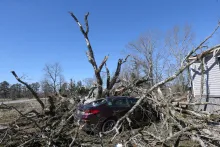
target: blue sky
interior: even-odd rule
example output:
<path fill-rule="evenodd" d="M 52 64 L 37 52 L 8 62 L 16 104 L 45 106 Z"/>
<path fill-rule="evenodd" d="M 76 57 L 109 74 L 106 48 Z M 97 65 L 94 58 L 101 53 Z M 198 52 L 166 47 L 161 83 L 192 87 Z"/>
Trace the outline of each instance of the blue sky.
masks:
<path fill-rule="evenodd" d="M 46 63 L 52 63 L 59 62 L 62 66 L 64 75 L 66 80 L 72 79 L 81 80 L 88 77 L 93 77 L 93 70 L 87 59 L 85 53 L 87 49 L 83 37 L 76 24 L 67 12 L 72 11 L 79 19 L 83 24 L 84 14 L 89 11 L 90 13 L 89 21 L 90 25 L 90 38 L 95 54 L 96 59 L 99 65 L 105 55 L 110 55 L 108 65 L 112 73 L 116 66 L 117 59 L 126 56 L 122 52 L 128 42 L 135 40 L 140 34 L 152 29 L 157 29 L 162 31 L 166 31 L 176 25 L 181 25 L 190 24 L 195 32 L 197 41 L 199 41 L 206 37 L 212 31 L 220 17 L 220 2 L 216 0 L 111 0 L 107 1 L 99 0 L 80 0 L 76 1 L 70 0 L 0 0 L 0 81 L 6 80 L 13 84 L 17 82 L 9 72 L 14 69 L 18 75 L 27 75 L 28 82 L 40 81 L 43 77 L 43 68 Z M 218 38 L 214 42 L 219 41 L 220 37 L 217 33 Z"/>

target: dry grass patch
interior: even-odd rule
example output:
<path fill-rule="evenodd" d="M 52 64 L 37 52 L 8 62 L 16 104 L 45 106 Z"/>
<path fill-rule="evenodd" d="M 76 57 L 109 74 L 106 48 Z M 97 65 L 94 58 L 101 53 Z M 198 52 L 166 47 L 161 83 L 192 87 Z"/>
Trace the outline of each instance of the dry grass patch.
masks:
<path fill-rule="evenodd" d="M 20 115 L 19 114 L 16 110 L 12 109 L 0 109 L 0 124 L 7 124 L 12 122 L 19 118 Z M 14 107 L 23 113 L 26 113 L 32 110 L 35 110 L 39 112 L 41 111 L 41 108 L 39 103 L 35 101 L 29 101 L 31 102 L 20 103 L 12 104 L 8 104 L 8 106 L 12 106 Z"/>

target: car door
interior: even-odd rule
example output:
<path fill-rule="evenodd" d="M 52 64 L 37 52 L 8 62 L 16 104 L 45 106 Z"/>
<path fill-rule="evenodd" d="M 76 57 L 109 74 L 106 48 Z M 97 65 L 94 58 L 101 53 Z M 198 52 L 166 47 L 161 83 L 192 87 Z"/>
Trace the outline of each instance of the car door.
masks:
<path fill-rule="evenodd" d="M 115 98 L 114 100 L 113 98 L 112 105 L 113 116 L 117 116 L 115 117 L 119 118 L 125 114 L 125 113 L 129 111 L 130 107 L 129 103 L 128 102 L 127 98 Z"/>
<path fill-rule="evenodd" d="M 131 114 L 130 118 L 131 116 L 131 120 L 132 119 L 140 121 L 143 117 L 143 112 L 140 108 L 136 108 Z M 128 101 L 129 102 L 131 107 L 133 107 L 136 103 L 138 100 L 137 98 L 129 98 Z"/>

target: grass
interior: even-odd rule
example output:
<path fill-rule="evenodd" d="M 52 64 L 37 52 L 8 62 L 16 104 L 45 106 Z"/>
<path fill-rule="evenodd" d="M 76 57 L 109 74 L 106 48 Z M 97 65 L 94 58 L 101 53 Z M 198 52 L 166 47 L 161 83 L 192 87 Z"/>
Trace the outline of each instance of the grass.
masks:
<path fill-rule="evenodd" d="M 0 114 L 0 124 L 7 124 L 15 120 L 19 117 L 19 114 L 14 110 L 4 110 L 2 111 L 1 109 Z"/>
<path fill-rule="evenodd" d="M 0 109 L 0 124 L 7 124 L 14 121 L 18 118 L 19 118 L 20 115 L 16 110 L 12 109 L 8 110 L 10 109 Z M 12 104 L 8 104 L 8 106 L 12 106 L 16 108 L 23 113 L 26 113 L 34 109 L 35 110 L 39 112 L 40 112 L 41 108 L 39 103 L 36 101 L 29 101 L 31 102 L 20 103 Z"/>

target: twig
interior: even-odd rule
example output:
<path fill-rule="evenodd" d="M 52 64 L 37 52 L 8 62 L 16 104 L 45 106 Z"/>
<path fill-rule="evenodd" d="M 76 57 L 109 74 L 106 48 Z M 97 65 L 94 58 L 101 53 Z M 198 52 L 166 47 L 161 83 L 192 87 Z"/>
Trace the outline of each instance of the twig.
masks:
<path fill-rule="evenodd" d="M 72 140 L 69 146 L 70 147 L 72 147 L 73 146 L 78 135 L 80 126 L 77 126 L 77 129 L 74 136 L 73 135 Z"/>
<path fill-rule="evenodd" d="M 31 139 L 18 146 L 18 147 L 22 147 L 27 144 L 33 140 L 35 139 L 33 138 L 31 138 Z"/>
<path fill-rule="evenodd" d="M 1 144 L 4 139 L 5 138 L 7 134 L 9 129 L 8 128 L 5 132 L 4 136 L 1 138 L 0 143 Z"/>

